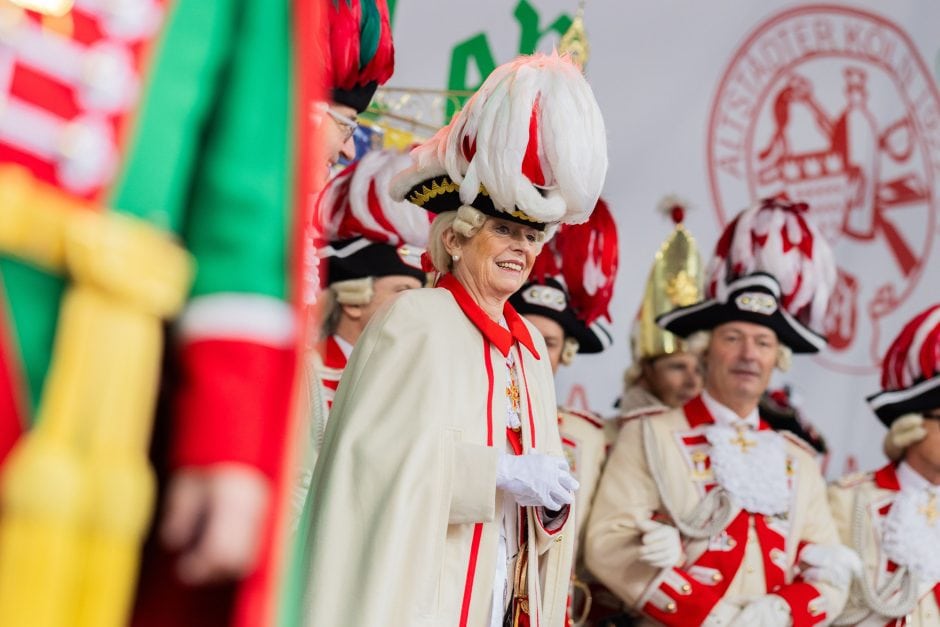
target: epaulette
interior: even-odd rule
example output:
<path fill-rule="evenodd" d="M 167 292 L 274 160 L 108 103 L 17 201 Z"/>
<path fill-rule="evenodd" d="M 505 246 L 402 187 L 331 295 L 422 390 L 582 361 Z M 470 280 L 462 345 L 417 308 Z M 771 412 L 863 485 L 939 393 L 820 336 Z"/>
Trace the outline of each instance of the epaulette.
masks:
<path fill-rule="evenodd" d="M 559 406 L 558 409 L 559 414 L 564 413 L 578 417 L 582 419 L 598 429 L 603 429 L 604 425 L 604 420 L 597 414 L 590 412 L 563 407 Z"/>
<path fill-rule="evenodd" d="M 636 408 L 622 414 L 617 419 L 623 422 L 641 418 L 658 415 L 670 411 L 670 407 L 663 405 L 650 405 L 642 407 Z"/>
<path fill-rule="evenodd" d="M 813 446 L 797 435 L 789 431 L 782 430 L 776 432 L 781 435 L 813 457 L 815 458 L 819 453 Z"/>

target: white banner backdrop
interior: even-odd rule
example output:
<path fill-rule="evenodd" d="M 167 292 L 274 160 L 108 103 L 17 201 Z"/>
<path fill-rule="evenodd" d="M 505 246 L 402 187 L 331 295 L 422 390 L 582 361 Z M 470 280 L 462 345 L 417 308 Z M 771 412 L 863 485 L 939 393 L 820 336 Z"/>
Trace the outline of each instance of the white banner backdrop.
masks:
<path fill-rule="evenodd" d="M 616 344 L 603 355 L 581 356 L 558 376 L 558 401 L 611 416 L 630 357 L 628 334 L 655 251 L 671 226 L 654 208 L 664 194 L 677 193 L 691 205 L 686 220 L 707 262 L 723 224 L 756 198 L 784 191 L 811 204 L 814 217 L 834 246 L 841 276 L 829 329 L 833 345 L 822 357 L 797 357 L 790 373 L 777 374 L 775 384 L 792 383 L 805 413 L 824 435 L 831 450 L 826 472 L 830 476 L 880 465 L 883 430 L 863 399 L 879 389 L 878 360 L 902 325 L 920 310 L 940 299 L 940 270 L 934 264 L 940 170 L 940 96 L 936 85 L 940 58 L 940 3 L 929 1 L 826 3 L 723 1 L 626 2 L 589 0 L 584 15 L 592 52 L 586 69 L 608 126 L 610 164 L 604 196 L 617 219 L 621 246 L 620 272 L 611 309 Z M 522 52 L 551 49 L 570 22 L 575 1 L 537 0 L 470 2 L 463 0 L 399 0 L 395 9 L 396 72 L 390 84 L 396 87 L 474 89 L 488 70 Z"/>

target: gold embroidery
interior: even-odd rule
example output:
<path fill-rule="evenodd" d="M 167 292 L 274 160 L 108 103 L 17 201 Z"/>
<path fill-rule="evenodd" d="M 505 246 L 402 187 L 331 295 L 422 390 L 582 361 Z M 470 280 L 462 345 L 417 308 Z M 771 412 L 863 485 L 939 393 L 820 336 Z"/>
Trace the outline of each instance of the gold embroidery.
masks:
<path fill-rule="evenodd" d="M 432 180 L 429 188 L 427 184 L 422 185 L 421 190 L 412 191 L 408 198 L 410 202 L 422 208 L 429 200 L 446 193 L 453 193 L 459 191 L 459 185 L 448 178 L 449 177 L 445 177 L 439 180 Z"/>
<path fill-rule="evenodd" d="M 449 177 L 445 176 L 440 179 L 433 179 L 428 183 L 422 184 L 421 190 L 414 190 L 408 195 L 407 200 L 413 204 L 422 207 L 431 200 L 441 195 L 459 192 L 460 185 L 452 181 Z M 504 212 L 516 218 L 535 224 L 542 224 L 542 222 L 530 216 L 518 208 L 513 210 Z M 484 196 L 489 197 L 489 194 L 485 187 L 481 184 L 479 188 L 479 193 Z"/>
<path fill-rule="evenodd" d="M 509 376 L 509 382 L 505 390 L 506 397 L 510 404 L 510 411 L 516 418 L 516 420 L 521 420 L 520 412 L 521 406 L 521 397 L 514 361 L 511 356 L 506 362 Z M 521 430 L 521 424 L 511 428 L 517 432 Z"/>
<path fill-rule="evenodd" d="M 668 279 L 665 288 L 665 293 L 669 301 L 672 305 L 677 307 L 691 305 L 699 298 L 699 288 L 692 276 L 683 268 L 676 274 Z"/>
<path fill-rule="evenodd" d="M 506 390 L 506 395 L 510 402 L 513 411 L 518 413 L 520 408 L 520 392 L 514 376 Z"/>
<path fill-rule="evenodd" d="M 702 451 L 696 451 L 691 454 L 691 458 L 693 466 L 692 475 L 693 480 L 701 481 L 710 480 L 713 476 L 713 472 L 706 464 L 708 457 L 706 453 Z"/>
<path fill-rule="evenodd" d="M 740 448 L 743 453 L 747 454 L 750 448 L 757 446 L 757 441 L 747 439 L 745 436 L 746 428 L 738 428 L 737 433 L 737 437 L 733 438 L 729 441 Z"/>
<path fill-rule="evenodd" d="M 937 498 L 935 494 L 931 494 L 927 504 L 918 508 L 918 511 L 926 517 L 928 524 L 933 527 L 940 513 L 937 509 L 936 504 Z"/>

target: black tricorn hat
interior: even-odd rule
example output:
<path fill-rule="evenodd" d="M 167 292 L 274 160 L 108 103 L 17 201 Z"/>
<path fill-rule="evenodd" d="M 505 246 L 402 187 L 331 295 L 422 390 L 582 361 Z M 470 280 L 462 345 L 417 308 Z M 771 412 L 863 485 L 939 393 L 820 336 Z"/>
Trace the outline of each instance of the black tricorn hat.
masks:
<path fill-rule="evenodd" d="M 779 341 L 790 348 L 795 353 L 816 353 L 826 345 L 826 338 L 813 331 L 799 321 L 784 308 L 781 302 L 781 292 L 779 284 L 771 274 L 757 272 L 732 280 L 726 287 L 727 299 L 711 298 L 692 305 L 675 309 L 656 318 L 659 326 L 681 337 L 687 337 L 697 331 L 710 330 L 724 323 L 735 321 L 749 322 L 767 327 L 775 332 Z"/>
<path fill-rule="evenodd" d="M 573 337 L 579 344 L 578 353 L 597 353 L 603 351 L 612 344 L 612 337 L 603 325 L 596 321 L 590 325 L 586 325 L 583 321 L 579 319 L 570 304 L 568 293 L 562 283 L 553 278 L 545 278 L 543 282 L 528 282 L 510 297 L 510 302 L 516 311 L 523 315 L 530 314 L 543 316 L 555 321 L 562 327 L 566 337 Z"/>

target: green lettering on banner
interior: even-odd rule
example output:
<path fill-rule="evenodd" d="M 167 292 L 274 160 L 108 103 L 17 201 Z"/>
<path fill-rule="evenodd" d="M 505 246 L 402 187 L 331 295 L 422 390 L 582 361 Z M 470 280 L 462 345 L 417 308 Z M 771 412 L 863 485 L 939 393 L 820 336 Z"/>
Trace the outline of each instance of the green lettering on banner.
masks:
<path fill-rule="evenodd" d="M 481 32 L 459 43 L 452 49 L 447 88 L 456 91 L 475 91 L 496 67 L 496 62 L 486 34 Z M 555 32 L 559 36 L 564 34 L 573 22 L 569 14 L 563 13 L 554 19 L 544 30 L 540 30 L 540 14 L 527 0 L 520 0 L 515 7 L 513 14 L 520 31 L 517 54 L 530 54 L 536 51 L 539 43 L 545 36 Z M 444 120 L 450 120 L 453 115 L 466 101 L 467 97 L 460 97 L 447 100 Z M 469 84 L 471 62 L 477 71 L 478 81 Z"/>
<path fill-rule="evenodd" d="M 568 30 L 572 23 L 572 18 L 568 15 L 563 13 L 558 17 L 543 31 L 539 29 L 539 13 L 525 0 L 520 0 L 515 9 L 514 15 L 520 27 L 520 38 L 518 50 L 519 54 L 531 54 L 535 51 L 540 40 L 549 33 L 554 32 L 561 36 Z"/>
<path fill-rule="evenodd" d="M 448 89 L 461 91 L 466 90 L 474 91 L 479 88 L 485 78 L 496 68 L 496 64 L 487 37 L 484 33 L 479 33 L 456 46 L 452 49 L 450 70 L 448 80 Z M 462 106 L 468 97 L 461 96 L 455 99 L 447 99 L 444 121 L 449 121 L 458 108 Z M 468 84 L 468 75 L 471 61 L 475 64 L 480 78 L 478 83 Z"/>

